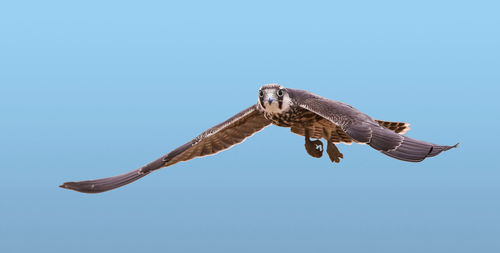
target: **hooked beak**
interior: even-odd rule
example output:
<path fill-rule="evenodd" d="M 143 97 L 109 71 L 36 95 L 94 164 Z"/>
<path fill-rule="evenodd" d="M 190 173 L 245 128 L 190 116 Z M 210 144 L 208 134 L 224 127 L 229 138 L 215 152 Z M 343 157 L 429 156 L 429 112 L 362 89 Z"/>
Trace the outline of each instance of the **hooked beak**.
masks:
<path fill-rule="evenodd" d="M 268 99 L 268 104 L 271 105 L 275 100 L 275 99 L 271 97 L 269 98 Z"/>

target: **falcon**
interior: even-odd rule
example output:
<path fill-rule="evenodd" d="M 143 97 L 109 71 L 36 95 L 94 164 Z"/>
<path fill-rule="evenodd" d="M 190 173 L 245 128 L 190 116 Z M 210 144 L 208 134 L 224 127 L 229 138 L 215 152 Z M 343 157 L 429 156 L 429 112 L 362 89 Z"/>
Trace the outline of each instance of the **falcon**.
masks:
<path fill-rule="evenodd" d="M 290 128 L 292 132 L 305 138 L 305 149 L 310 156 L 317 158 L 322 157 L 324 150 L 323 138 L 326 143 L 326 152 L 330 160 L 334 163 L 339 163 L 343 156 L 336 145 L 340 143 L 349 144 L 355 143 L 367 145 L 390 157 L 409 162 L 420 162 L 429 157 L 433 157 L 444 151 L 456 148 L 458 144 L 452 146 L 438 145 L 411 138 L 404 135 L 410 128 L 408 123 L 376 120 L 347 104 L 325 98 L 304 90 L 286 88 L 278 84 L 267 84 L 260 88 L 258 94 L 258 102 L 227 120 L 207 130 L 190 141 L 156 160 L 144 166 L 125 174 L 102 179 L 76 182 L 67 182 L 59 187 L 85 193 L 102 193 L 131 183 L 151 173 L 156 170 L 199 157 L 214 155 L 242 142 L 271 124 L 276 126 Z"/>

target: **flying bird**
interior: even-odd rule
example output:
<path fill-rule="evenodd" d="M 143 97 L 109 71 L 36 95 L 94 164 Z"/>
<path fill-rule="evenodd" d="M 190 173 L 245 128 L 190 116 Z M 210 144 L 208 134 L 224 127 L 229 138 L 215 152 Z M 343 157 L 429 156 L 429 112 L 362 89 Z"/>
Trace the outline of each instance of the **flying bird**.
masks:
<path fill-rule="evenodd" d="M 271 124 L 276 126 L 290 128 L 292 132 L 305 138 L 305 148 L 308 154 L 316 158 L 322 157 L 324 150 L 322 139 L 326 140 L 326 152 L 330 160 L 335 163 L 339 163 L 343 156 L 336 145 L 340 143 L 349 144 L 355 143 L 368 145 L 386 155 L 399 160 L 410 162 L 420 162 L 429 157 L 433 157 L 444 151 L 456 148 L 458 144 L 452 146 L 438 145 L 411 138 L 404 135 L 410 128 L 408 123 L 376 120 L 347 104 L 325 98 L 304 90 L 286 88 L 278 84 L 267 84 L 260 88 L 258 94 L 258 102 L 227 120 L 207 130 L 187 143 L 154 161 L 135 170 L 122 175 L 96 180 L 63 183 L 60 187 L 84 193 L 99 193 L 111 190 L 131 183 L 161 168 L 171 166 L 179 162 L 187 161 L 199 157 L 213 155 L 242 142 Z"/>

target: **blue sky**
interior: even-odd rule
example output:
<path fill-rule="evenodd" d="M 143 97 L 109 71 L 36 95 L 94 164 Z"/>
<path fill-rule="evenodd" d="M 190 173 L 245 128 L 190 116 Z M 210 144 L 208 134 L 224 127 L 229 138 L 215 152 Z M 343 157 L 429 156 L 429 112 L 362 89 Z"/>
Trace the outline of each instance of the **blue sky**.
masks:
<path fill-rule="evenodd" d="M 495 1 L 374 1 L 282 2 L 186 1 L 182 3 L 163 1 L 13 1 L 0 4 L 0 168 L 2 172 L 0 220 L 0 252 L 135 252 L 139 251 L 200 252 L 500 252 L 500 174 L 497 149 L 500 108 L 500 30 L 499 4 Z M 278 82 L 287 87 L 306 89 L 332 99 L 348 103 L 377 119 L 413 123 L 409 136 L 441 144 L 461 143 L 460 148 L 418 164 L 406 163 L 391 159 L 365 146 L 339 146 L 346 158 L 339 164 L 332 165 L 327 158 L 313 159 L 305 153 L 302 139 L 283 128 L 269 127 L 243 144 L 216 156 L 198 159 L 159 171 L 129 186 L 101 195 L 85 195 L 57 188 L 61 182 L 111 176 L 132 170 L 170 151 L 203 131 L 256 102 L 258 87 L 268 82 Z"/>

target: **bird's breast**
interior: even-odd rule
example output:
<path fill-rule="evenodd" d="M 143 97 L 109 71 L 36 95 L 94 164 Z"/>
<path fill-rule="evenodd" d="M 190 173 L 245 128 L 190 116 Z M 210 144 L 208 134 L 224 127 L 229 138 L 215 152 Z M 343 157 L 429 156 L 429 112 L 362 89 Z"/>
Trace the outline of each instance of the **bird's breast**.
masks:
<path fill-rule="evenodd" d="M 306 110 L 300 109 L 302 110 L 291 110 L 286 112 L 280 113 L 265 113 L 265 117 L 271 121 L 274 125 L 282 127 L 292 127 L 296 125 L 300 125 L 302 126 L 306 125 L 310 125 L 322 118 L 316 114 Z"/>

